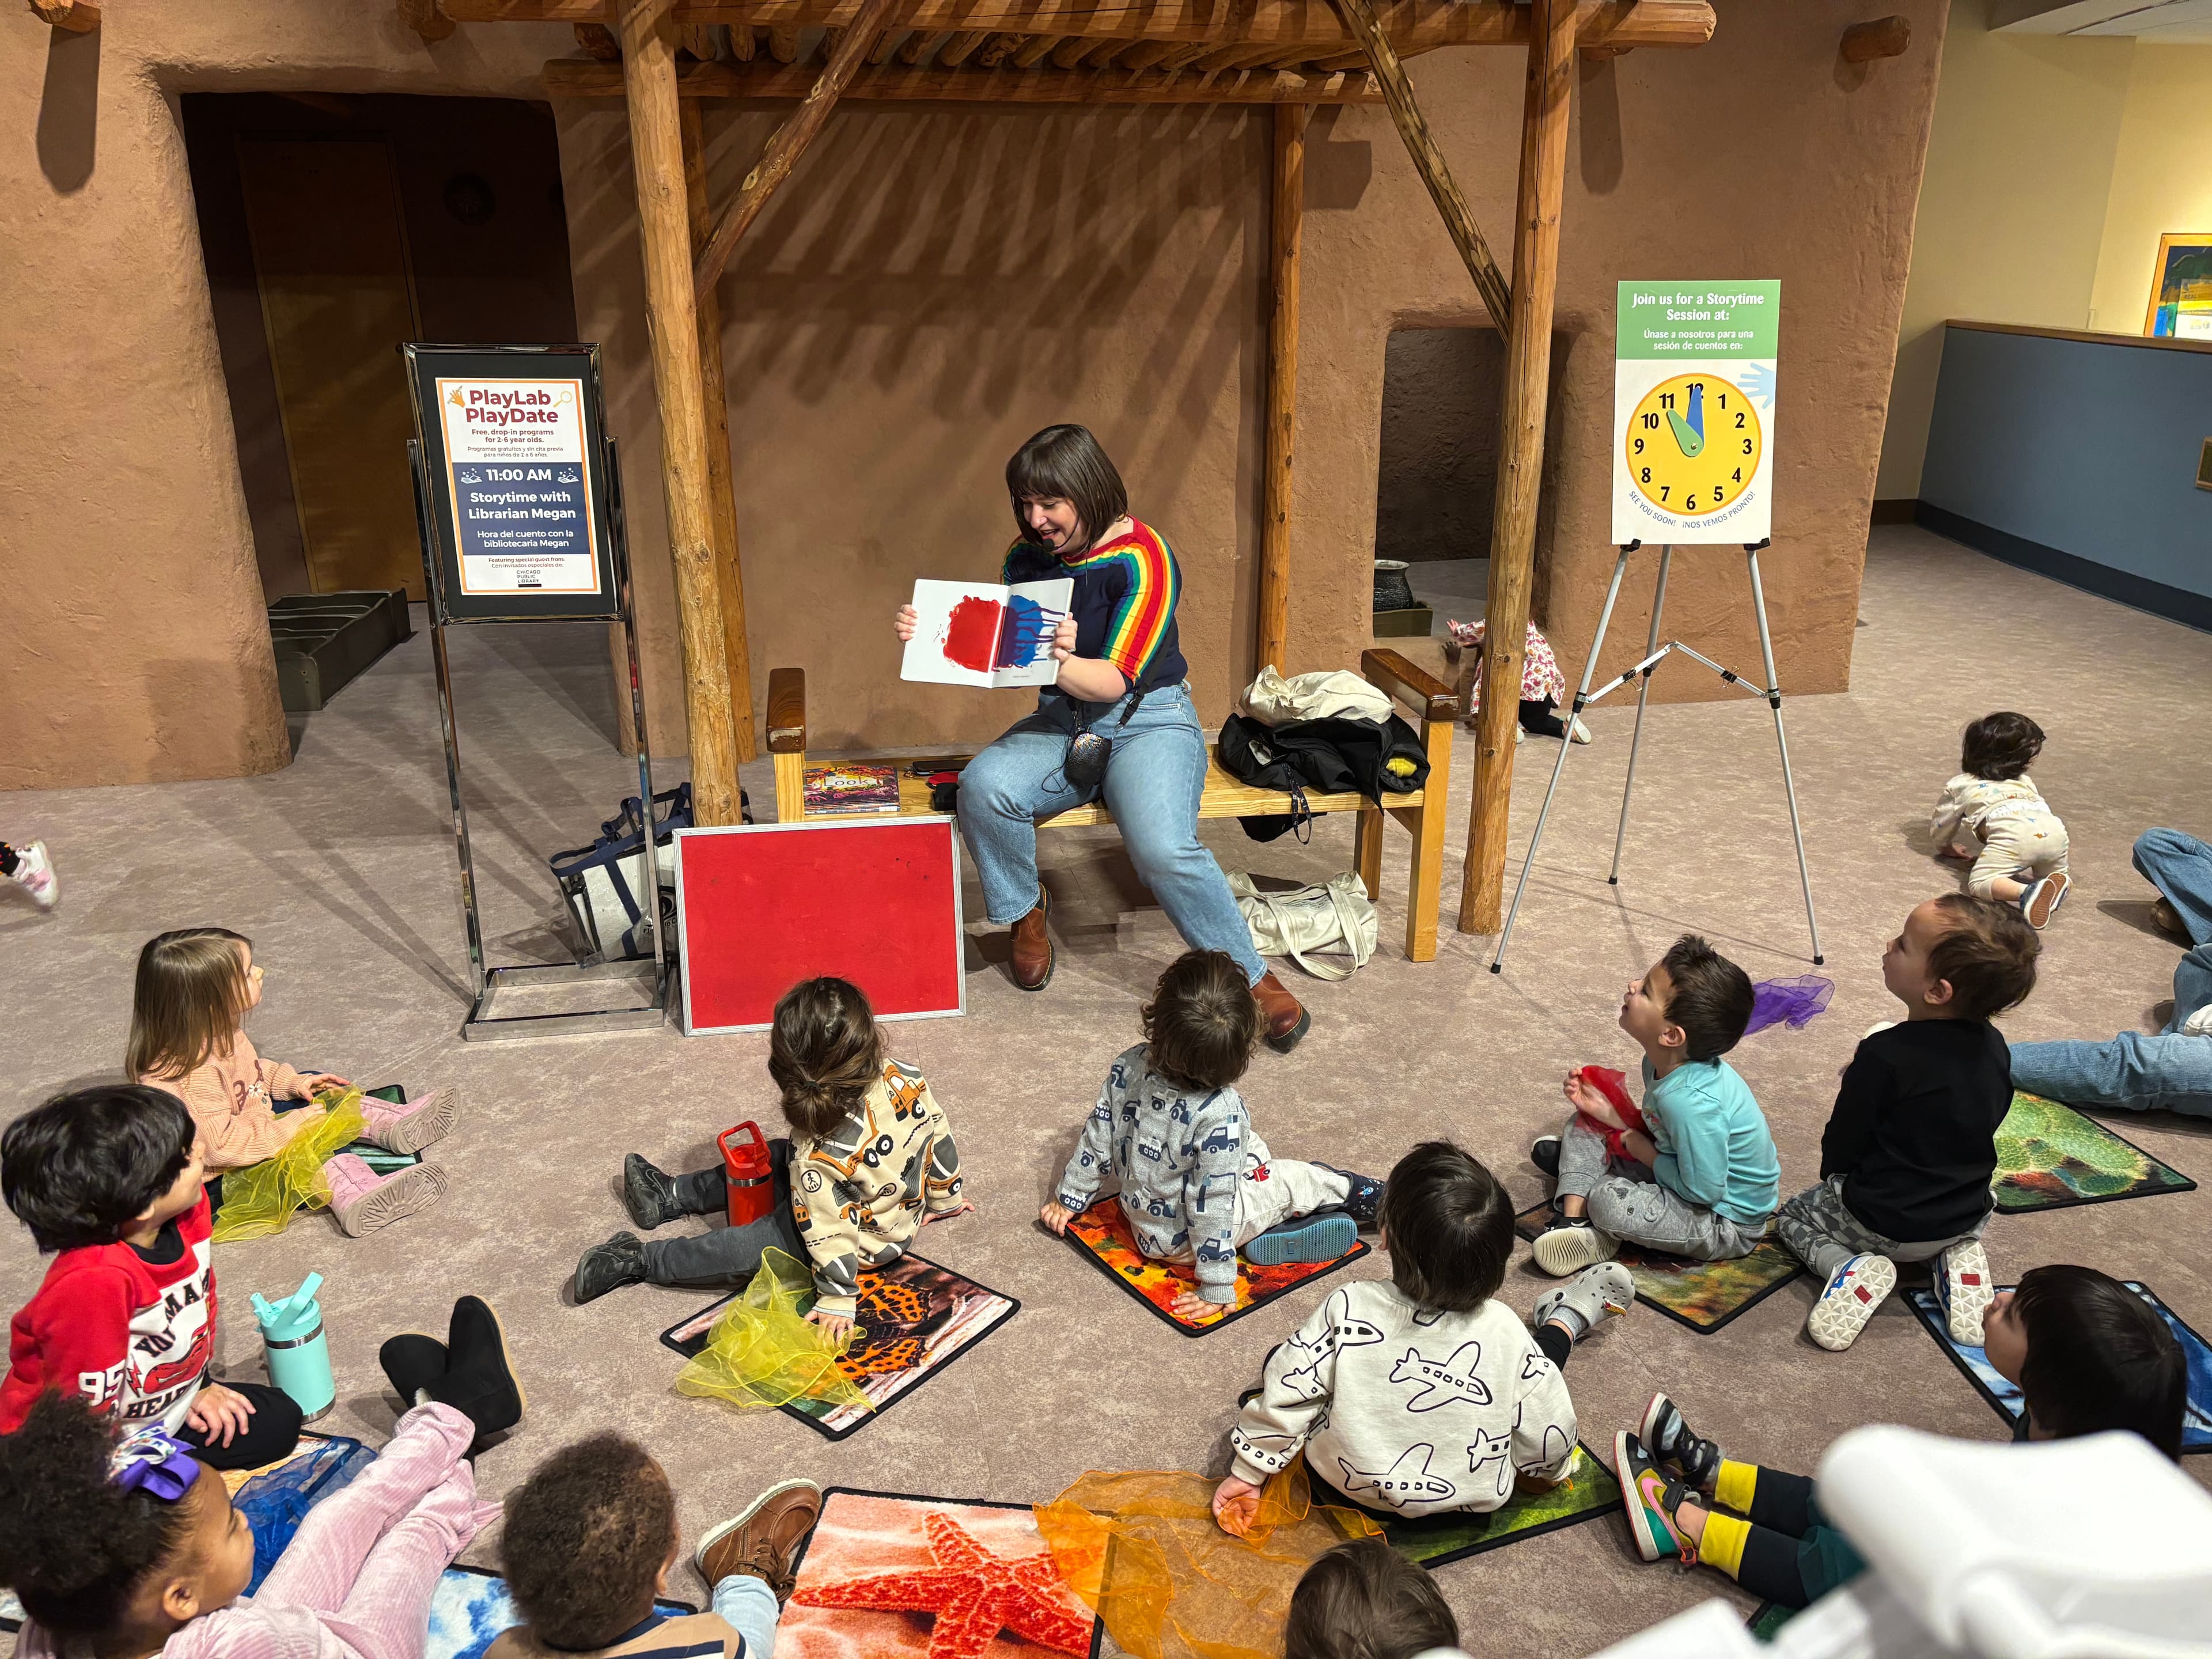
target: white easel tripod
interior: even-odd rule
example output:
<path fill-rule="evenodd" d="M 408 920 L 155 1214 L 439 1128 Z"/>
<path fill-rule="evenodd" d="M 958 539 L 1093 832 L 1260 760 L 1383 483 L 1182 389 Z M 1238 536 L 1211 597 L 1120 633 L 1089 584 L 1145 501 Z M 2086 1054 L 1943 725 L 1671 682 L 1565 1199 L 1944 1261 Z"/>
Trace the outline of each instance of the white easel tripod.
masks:
<path fill-rule="evenodd" d="M 1591 648 L 1566 722 L 1571 733 L 1573 717 L 1633 680 L 1642 680 L 1608 884 L 1617 884 L 1651 674 L 1661 661 L 1677 652 L 1717 672 L 1726 684 L 1747 684 L 1738 674 L 1677 640 L 1660 644 L 1660 632 L 1673 547 L 1662 546 L 1645 658 L 1593 693 L 1590 687 L 1629 559 L 1644 544 L 1638 539 L 1620 547 Z M 1765 697 L 1772 713 L 1815 965 L 1823 962 L 1784 725 L 1781 700 L 1757 556 L 1771 539 L 1744 545 L 1765 671 L 1765 687 L 1753 692 Z M 1490 971 L 1499 974 L 1572 742 L 1563 740 Z"/>

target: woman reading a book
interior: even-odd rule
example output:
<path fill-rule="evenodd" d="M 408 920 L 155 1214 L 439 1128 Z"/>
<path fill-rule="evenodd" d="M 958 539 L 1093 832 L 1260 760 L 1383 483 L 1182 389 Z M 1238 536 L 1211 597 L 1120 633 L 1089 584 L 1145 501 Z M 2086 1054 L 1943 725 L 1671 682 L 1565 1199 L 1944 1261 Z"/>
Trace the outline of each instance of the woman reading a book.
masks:
<path fill-rule="evenodd" d="M 1310 1016 L 1261 960 L 1219 866 L 1197 837 L 1198 809 L 1208 765 L 1207 749 L 1186 682 L 1175 616 L 1182 579 L 1165 538 L 1129 515 L 1124 481 L 1092 434 L 1080 425 L 1054 425 L 1031 437 L 1006 465 L 1006 483 L 1019 533 L 1004 558 L 1002 582 L 1071 577 L 1073 598 L 1050 647 L 1059 675 L 1040 695 L 1038 708 L 977 755 L 961 776 L 957 816 L 994 922 L 1012 926 L 1012 975 L 1020 989 L 1042 991 L 1054 972 L 1054 948 L 1046 921 L 1048 900 L 1036 868 L 1036 822 L 1103 795 L 1136 869 L 1190 947 L 1224 951 L 1242 965 L 1259 1003 L 1269 1045 L 1285 1053 L 1305 1034 Z M 1083 731 L 1109 743 L 1102 780 L 1085 785 L 1080 756 L 1069 779 L 1072 744 Z M 920 620 L 910 605 L 896 613 L 898 638 L 910 641 Z"/>

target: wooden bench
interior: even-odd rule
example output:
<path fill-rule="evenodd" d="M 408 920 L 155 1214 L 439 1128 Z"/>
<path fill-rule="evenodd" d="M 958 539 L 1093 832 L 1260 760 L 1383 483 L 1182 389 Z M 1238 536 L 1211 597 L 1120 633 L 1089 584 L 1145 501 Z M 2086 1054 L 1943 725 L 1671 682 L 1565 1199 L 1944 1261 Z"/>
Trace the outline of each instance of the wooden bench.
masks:
<path fill-rule="evenodd" d="M 1379 898 L 1384 817 L 1395 818 L 1407 830 L 1413 841 L 1405 946 L 1409 959 L 1425 962 L 1435 958 L 1452 736 L 1461 704 L 1453 690 L 1394 650 L 1373 649 L 1362 653 L 1361 674 L 1407 712 L 1420 734 L 1431 769 L 1423 789 L 1381 808 L 1355 793 L 1308 796 L 1313 812 L 1356 812 L 1355 864 L 1370 899 Z M 806 763 L 805 675 L 800 668 L 777 668 L 769 677 L 767 741 L 774 759 L 778 822 L 794 823 L 805 818 L 804 776 Z M 1290 813 L 1292 801 L 1287 793 L 1249 787 L 1227 772 L 1211 751 L 1199 817 L 1209 818 Z M 973 757 L 970 752 L 898 758 L 901 816 L 930 815 L 929 784 L 914 775 L 917 764 L 955 765 Z M 1039 822 L 1039 830 L 1108 824 L 1114 821 L 1102 803 L 1076 807 Z"/>

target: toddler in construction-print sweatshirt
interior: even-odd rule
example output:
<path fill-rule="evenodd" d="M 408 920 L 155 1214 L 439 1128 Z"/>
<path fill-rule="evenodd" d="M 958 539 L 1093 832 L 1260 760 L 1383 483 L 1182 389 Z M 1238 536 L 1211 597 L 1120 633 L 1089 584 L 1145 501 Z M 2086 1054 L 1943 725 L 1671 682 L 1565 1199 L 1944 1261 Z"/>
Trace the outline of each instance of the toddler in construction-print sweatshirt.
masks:
<path fill-rule="evenodd" d="M 1468 1312 L 1421 1308 L 1388 1280 L 1358 1282 L 1340 1287 L 1264 1364 L 1261 1392 L 1245 1405 L 1231 1436 L 1234 1476 L 1259 1486 L 1304 1450 L 1310 1474 L 1366 1510 L 1410 1517 L 1450 1510 L 1491 1511 L 1513 1495 L 1516 1474 L 1547 1484 L 1565 1475 L 1575 1453 L 1578 1423 L 1563 1376 L 1515 1313 L 1494 1297 Z"/>

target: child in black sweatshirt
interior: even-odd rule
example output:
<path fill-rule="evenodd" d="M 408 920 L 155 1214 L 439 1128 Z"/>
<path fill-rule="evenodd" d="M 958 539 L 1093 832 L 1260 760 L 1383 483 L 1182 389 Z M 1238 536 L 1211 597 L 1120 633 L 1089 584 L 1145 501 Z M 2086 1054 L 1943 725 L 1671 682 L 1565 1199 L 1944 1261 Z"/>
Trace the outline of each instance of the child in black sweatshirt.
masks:
<path fill-rule="evenodd" d="M 1898 1261 L 1935 1261 L 1933 1285 L 1954 1339 L 1978 1346 L 1994 1291 L 1980 1236 L 1992 1207 L 1990 1183 L 1996 1164 L 1995 1137 L 2010 1107 L 2009 1049 L 1990 1018 L 2024 1000 L 2033 988 L 2039 937 L 2013 906 L 1954 893 L 1919 904 L 1883 955 L 1884 983 L 1907 1007 L 1905 1020 L 1868 1035 L 1847 1068 L 1822 1141 L 1821 1183 L 1784 1202 L 1775 1220 L 1782 1241 L 1825 1282 L 1806 1323 L 1814 1342 L 1834 1352 L 1847 1348 L 1896 1285 Z"/>

